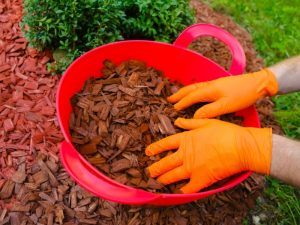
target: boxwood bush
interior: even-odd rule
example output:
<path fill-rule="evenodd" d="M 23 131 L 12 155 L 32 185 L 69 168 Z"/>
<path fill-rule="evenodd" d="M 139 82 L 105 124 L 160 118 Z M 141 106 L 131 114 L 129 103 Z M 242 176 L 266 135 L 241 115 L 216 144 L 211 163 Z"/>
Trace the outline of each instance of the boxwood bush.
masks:
<path fill-rule="evenodd" d="M 189 6 L 189 1 L 185 0 L 123 0 L 124 10 L 126 16 L 123 25 L 122 33 L 124 38 L 129 39 L 145 39 L 163 41 L 168 42 L 172 42 L 184 28 L 194 22 L 193 12 Z"/>
<path fill-rule="evenodd" d="M 48 49 L 58 52 L 59 57 L 56 61 L 56 64 L 52 64 L 52 69 L 62 72 L 75 58 L 84 52 L 103 44 L 125 39 L 144 39 L 164 41 L 169 42 L 173 41 L 180 32 L 187 26 L 193 23 L 193 11 L 189 6 L 189 1 L 185 0 L 80 0 L 24 0 L 24 15 L 21 25 L 26 37 L 32 46 L 41 50 Z"/>
<path fill-rule="evenodd" d="M 59 59 L 52 69 L 62 72 L 71 62 L 75 57 L 88 50 L 97 46 L 110 42 L 123 39 L 121 34 L 120 27 L 125 15 L 119 1 L 109 0 L 24 0 L 24 12 L 23 21 L 21 25 L 27 38 L 32 46 L 41 50 L 45 49 L 58 50 Z"/>

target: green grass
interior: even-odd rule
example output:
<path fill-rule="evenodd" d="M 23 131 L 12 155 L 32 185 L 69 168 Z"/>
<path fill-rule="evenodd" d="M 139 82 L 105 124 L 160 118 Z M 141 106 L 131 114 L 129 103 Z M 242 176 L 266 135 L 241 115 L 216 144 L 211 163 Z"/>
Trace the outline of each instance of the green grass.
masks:
<path fill-rule="evenodd" d="M 300 25 L 300 21 L 299 0 L 275 0 L 277 1 L 269 0 L 241 0 L 237 1 L 225 0 L 209 0 L 210 4 L 216 9 L 232 16 L 236 22 L 242 25 L 249 31 L 253 38 L 257 49 L 260 54 L 265 60 L 266 64 L 270 65 L 291 56 L 299 54 L 300 50 L 300 33 L 299 29 Z"/>
<path fill-rule="evenodd" d="M 292 138 L 295 138 L 300 140 L 300 93 L 298 92 L 296 93 L 290 94 L 282 96 L 277 96 L 273 98 L 274 101 L 276 105 L 275 111 L 274 113 L 277 120 L 283 129 L 286 135 Z"/>
<path fill-rule="evenodd" d="M 269 186 L 269 187 L 265 192 L 266 194 L 272 201 L 277 203 L 277 208 L 272 207 L 276 214 L 277 212 L 277 224 L 288 224 L 299 225 L 300 221 L 300 198 L 299 193 L 296 189 L 292 188 L 288 185 L 283 184 L 278 181 L 277 180 L 268 178 Z"/>
<path fill-rule="evenodd" d="M 252 36 L 257 50 L 260 56 L 264 59 L 267 66 L 274 64 L 289 57 L 300 54 L 300 11 L 299 0 L 242 0 L 237 1 L 229 0 L 207 0 L 208 3 L 215 9 L 231 16 L 239 24 L 246 28 Z M 276 216 L 276 224 L 300 224 L 300 191 L 271 178 L 267 178 L 269 187 L 266 190 L 266 194 L 275 206 L 273 209 Z M 300 92 L 283 96 L 277 96 L 273 98 L 275 105 L 275 117 L 282 127 L 286 135 L 290 137 L 300 139 Z"/>

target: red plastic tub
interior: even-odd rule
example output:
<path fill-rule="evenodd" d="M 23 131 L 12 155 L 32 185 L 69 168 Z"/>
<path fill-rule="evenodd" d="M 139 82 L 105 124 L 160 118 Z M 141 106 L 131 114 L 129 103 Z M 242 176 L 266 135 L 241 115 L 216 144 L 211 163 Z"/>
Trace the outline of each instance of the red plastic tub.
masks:
<path fill-rule="evenodd" d="M 134 188 L 121 184 L 111 179 L 100 172 L 96 169 L 79 154 L 72 144 L 69 129 L 69 121 L 71 110 L 70 100 L 73 95 L 80 91 L 85 81 L 92 77 L 101 77 L 102 60 L 109 59 L 118 64 L 126 60 L 133 59 L 145 61 L 148 66 L 152 66 L 164 72 L 165 76 L 173 80 L 177 80 L 185 85 L 197 82 L 212 80 L 224 76 L 239 74 L 243 73 L 245 65 L 245 57 L 243 49 L 236 39 L 227 32 L 213 25 L 205 24 L 196 24 L 186 29 L 178 38 L 173 45 L 159 42 L 138 40 L 117 42 L 101 46 L 90 51 L 80 57 L 72 63 L 65 73 L 60 82 L 57 94 L 57 110 L 59 123 L 65 139 L 61 144 L 60 153 L 62 162 L 66 170 L 75 181 L 81 186 L 95 195 L 104 199 L 124 204 L 139 205 L 143 204 L 154 205 L 167 205 L 182 204 L 206 197 L 225 190 L 237 185 L 248 177 L 252 173 L 247 171 L 236 176 L 220 187 L 209 191 L 202 191 L 198 193 L 190 194 L 157 194 Z M 188 45 L 199 36 L 212 36 L 224 42 L 229 48 L 232 54 L 232 63 L 229 71 L 226 71 L 221 67 L 212 61 L 197 53 L 187 49 Z M 253 106 L 238 113 L 239 115 L 244 117 L 244 126 L 260 127 L 257 111 Z"/>

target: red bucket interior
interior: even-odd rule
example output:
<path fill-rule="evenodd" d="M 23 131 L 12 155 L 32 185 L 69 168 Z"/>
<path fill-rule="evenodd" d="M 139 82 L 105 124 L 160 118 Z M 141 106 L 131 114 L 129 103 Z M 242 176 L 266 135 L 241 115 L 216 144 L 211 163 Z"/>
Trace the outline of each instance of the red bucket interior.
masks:
<path fill-rule="evenodd" d="M 233 178 L 225 184 L 218 188 L 213 190 L 186 195 L 180 194 L 156 194 L 137 189 L 120 184 L 110 179 L 94 168 L 78 153 L 71 143 L 69 128 L 69 121 L 71 110 L 71 105 L 70 100 L 73 95 L 81 90 L 85 81 L 92 77 L 101 77 L 102 62 L 106 59 L 110 59 L 116 64 L 131 59 L 141 60 L 147 63 L 147 66 L 152 66 L 162 71 L 167 78 L 178 81 L 185 85 L 198 82 L 211 80 L 230 75 L 230 74 L 221 67 L 210 60 L 196 53 L 186 49 L 172 45 L 158 42 L 148 41 L 125 41 L 121 42 L 117 42 L 99 47 L 87 53 L 80 57 L 68 68 L 60 82 L 57 97 L 57 109 L 59 122 L 66 141 L 61 145 L 61 159 L 66 169 L 74 180 L 87 190 L 100 197 L 109 200 L 121 203 L 130 204 L 141 204 L 164 205 L 181 204 L 205 197 L 232 187 L 240 183 L 250 175 L 250 172 L 245 172 Z M 250 126 L 259 127 L 259 122 L 257 112 L 253 106 L 238 113 L 238 115 L 244 117 L 244 126 Z"/>

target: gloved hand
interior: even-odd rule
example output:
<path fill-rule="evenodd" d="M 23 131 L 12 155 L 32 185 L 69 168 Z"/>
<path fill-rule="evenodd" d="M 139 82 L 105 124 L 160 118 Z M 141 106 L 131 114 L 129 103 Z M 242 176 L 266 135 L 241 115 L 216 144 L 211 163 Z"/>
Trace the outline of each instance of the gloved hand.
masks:
<path fill-rule="evenodd" d="M 176 103 L 174 107 L 177 110 L 182 110 L 196 103 L 203 102 L 212 102 L 204 106 L 197 110 L 193 118 L 212 118 L 224 114 L 238 111 L 252 105 L 260 98 L 266 96 L 272 96 L 276 94 L 278 90 L 278 83 L 273 73 L 269 69 L 264 69 L 258 72 L 242 75 L 226 77 L 211 81 L 193 84 L 182 88 L 179 91 L 168 98 L 169 102 Z"/>
<path fill-rule="evenodd" d="M 151 156 L 169 150 L 177 149 L 177 151 L 146 168 L 151 177 L 158 177 L 158 181 L 164 184 L 168 184 L 185 179 L 190 179 L 189 183 L 180 189 L 184 193 L 194 193 L 216 182 L 239 172 L 249 170 L 264 174 L 269 174 L 270 170 L 272 146 L 272 131 L 268 128 L 255 128 L 243 127 L 233 124 L 213 119 L 188 119 L 178 118 L 175 122 L 176 127 L 177 126 L 190 131 L 179 133 L 165 138 L 150 145 L 146 148 L 146 155 Z"/>

